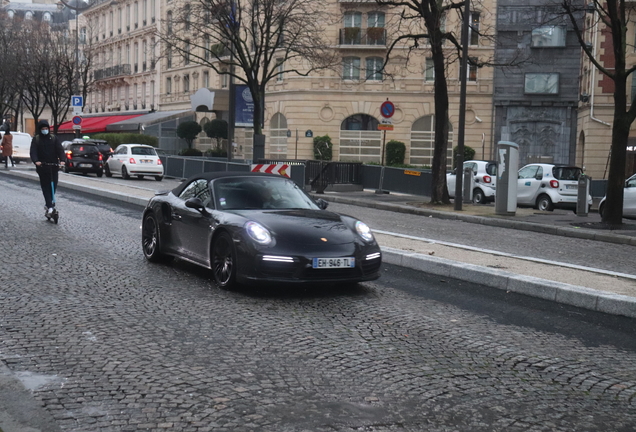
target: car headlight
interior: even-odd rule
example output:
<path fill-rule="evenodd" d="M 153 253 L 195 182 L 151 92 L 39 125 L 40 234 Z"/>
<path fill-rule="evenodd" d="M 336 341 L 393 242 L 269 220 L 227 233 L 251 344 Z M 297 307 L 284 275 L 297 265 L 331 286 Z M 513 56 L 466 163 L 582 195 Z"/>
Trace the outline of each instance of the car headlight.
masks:
<path fill-rule="evenodd" d="M 245 228 L 247 232 L 251 239 L 258 243 L 262 245 L 267 245 L 271 243 L 272 237 L 270 233 L 267 229 L 257 222 L 250 221 L 245 224 Z"/>
<path fill-rule="evenodd" d="M 374 238 L 372 233 L 369 227 L 364 223 L 360 221 L 357 221 L 355 225 L 356 230 L 362 239 L 368 242 L 372 241 Z"/>

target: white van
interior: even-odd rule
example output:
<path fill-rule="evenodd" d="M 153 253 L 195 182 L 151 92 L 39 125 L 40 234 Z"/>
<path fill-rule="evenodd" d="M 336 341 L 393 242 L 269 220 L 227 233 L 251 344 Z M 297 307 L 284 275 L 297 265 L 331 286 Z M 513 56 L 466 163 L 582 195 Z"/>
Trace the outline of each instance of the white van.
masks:
<path fill-rule="evenodd" d="M 14 163 L 25 162 L 30 162 L 30 147 L 32 138 L 29 134 L 21 132 L 13 132 L 12 130 L 11 134 L 14 138 L 13 139 L 13 157 Z M 4 131 L 0 131 L 0 137 L 4 136 Z"/>

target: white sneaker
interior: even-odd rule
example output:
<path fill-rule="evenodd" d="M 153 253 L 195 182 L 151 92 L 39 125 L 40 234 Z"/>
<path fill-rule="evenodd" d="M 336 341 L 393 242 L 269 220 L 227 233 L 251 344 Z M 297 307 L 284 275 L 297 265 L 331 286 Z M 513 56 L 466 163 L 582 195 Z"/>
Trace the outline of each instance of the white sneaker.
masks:
<path fill-rule="evenodd" d="M 50 207 L 52 208 L 48 208 L 47 212 L 47 216 L 48 214 L 49 216 L 53 214 L 54 212 L 54 208 Z"/>

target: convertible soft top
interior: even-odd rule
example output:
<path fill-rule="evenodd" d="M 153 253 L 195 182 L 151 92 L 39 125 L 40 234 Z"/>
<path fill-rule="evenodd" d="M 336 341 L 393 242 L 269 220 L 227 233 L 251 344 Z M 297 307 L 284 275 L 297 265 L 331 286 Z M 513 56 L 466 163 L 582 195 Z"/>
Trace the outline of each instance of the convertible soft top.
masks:
<path fill-rule="evenodd" d="M 282 177 L 275 174 L 256 172 L 224 171 L 219 171 L 217 172 L 206 172 L 197 174 L 192 176 L 185 180 L 178 186 L 173 189 L 172 193 L 177 196 L 181 193 L 186 186 L 196 179 L 204 179 L 208 181 L 220 178 L 235 177 Z"/>

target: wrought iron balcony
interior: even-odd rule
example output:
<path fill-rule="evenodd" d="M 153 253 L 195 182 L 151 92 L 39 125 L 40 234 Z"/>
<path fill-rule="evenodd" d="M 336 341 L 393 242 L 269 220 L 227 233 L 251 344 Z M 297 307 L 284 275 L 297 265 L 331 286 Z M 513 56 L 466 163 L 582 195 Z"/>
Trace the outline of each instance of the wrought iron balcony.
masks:
<path fill-rule="evenodd" d="M 381 27 L 371 27 L 367 28 L 351 27 L 340 29 L 339 38 L 339 45 L 342 46 L 352 45 L 357 46 L 386 46 L 386 29 Z"/>
<path fill-rule="evenodd" d="M 131 75 L 131 64 L 122 64 L 124 65 L 119 65 L 107 68 L 95 70 L 94 73 L 94 79 L 97 80 L 127 75 Z"/>

